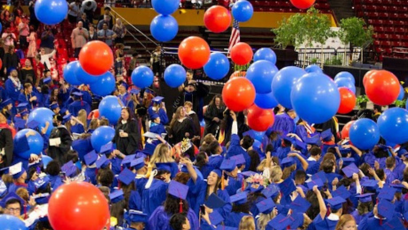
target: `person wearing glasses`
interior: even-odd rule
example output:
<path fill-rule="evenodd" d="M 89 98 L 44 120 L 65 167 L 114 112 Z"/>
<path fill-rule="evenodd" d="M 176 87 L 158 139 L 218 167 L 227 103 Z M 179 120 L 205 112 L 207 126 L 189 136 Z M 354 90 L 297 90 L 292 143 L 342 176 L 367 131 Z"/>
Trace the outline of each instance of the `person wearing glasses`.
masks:
<path fill-rule="evenodd" d="M 1 201 L 1 206 L 3 207 L 4 213 L 4 214 L 9 215 L 11 215 L 21 219 L 21 212 L 24 202 L 25 201 L 16 194 L 17 193 L 11 192 L 5 196 Z"/>

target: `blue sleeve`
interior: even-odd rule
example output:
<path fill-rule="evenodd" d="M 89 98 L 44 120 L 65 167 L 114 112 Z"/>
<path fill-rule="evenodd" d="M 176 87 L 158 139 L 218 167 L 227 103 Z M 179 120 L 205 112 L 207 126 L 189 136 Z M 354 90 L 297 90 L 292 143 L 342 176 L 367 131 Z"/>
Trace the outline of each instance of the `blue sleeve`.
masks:
<path fill-rule="evenodd" d="M 201 230 L 216 230 L 216 228 L 215 228 L 211 225 L 208 224 L 207 221 L 206 221 L 203 219 L 201 219 Z"/>
<path fill-rule="evenodd" d="M 153 212 L 148 220 L 148 229 L 150 230 L 154 230 L 158 229 L 162 230 L 166 230 L 168 229 L 167 226 L 169 226 L 169 218 L 165 212 L 163 206 L 160 206 Z"/>
<path fill-rule="evenodd" d="M 160 108 L 159 113 L 159 115 L 161 120 L 161 124 L 166 125 L 169 121 L 168 117 L 165 111 L 163 110 L 165 109 Z"/>
<path fill-rule="evenodd" d="M 232 206 L 230 201 L 230 197 L 227 192 L 226 190 L 218 190 L 217 194 L 226 204 L 221 208 L 216 209 L 221 215 L 225 220 L 228 215 L 228 213 L 230 213 L 232 209 Z"/>
<path fill-rule="evenodd" d="M 187 215 L 188 219 L 190 223 L 191 230 L 198 230 L 200 229 L 198 217 L 197 216 L 191 208 L 190 208 Z"/>
<path fill-rule="evenodd" d="M 18 100 L 18 97 L 20 92 L 18 91 L 16 92 L 15 88 L 11 80 L 9 79 L 8 79 L 5 84 L 6 90 L 6 91 L 8 95 L 13 101 L 13 103 Z"/>
<path fill-rule="evenodd" d="M 129 209 L 138 210 L 142 210 L 141 207 L 141 203 L 142 203 L 140 195 L 137 191 L 131 191 L 129 202 Z"/>
<path fill-rule="evenodd" d="M 308 137 L 307 132 L 304 126 L 303 125 L 299 125 L 297 126 L 296 127 L 296 132 L 297 136 L 298 136 L 303 140 L 301 141 L 305 141 L 307 137 Z"/>
<path fill-rule="evenodd" d="M 27 100 L 24 94 L 22 93 L 20 93 L 18 97 L 18 98 L 19 103 L 23 103 L 28 101 Z"/>

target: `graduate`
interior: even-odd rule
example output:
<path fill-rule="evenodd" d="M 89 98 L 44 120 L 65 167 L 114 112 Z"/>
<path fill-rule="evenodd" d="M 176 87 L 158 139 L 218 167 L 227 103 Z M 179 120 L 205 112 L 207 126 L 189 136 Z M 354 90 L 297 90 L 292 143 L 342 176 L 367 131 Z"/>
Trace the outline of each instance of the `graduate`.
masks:
<path fill-rule="evenodd" d="M 152 104 L 148 109 L 148 114 L 151 121 L 154 114 L 158 114 L 160 118 L 160 121 L 162 125 L 167 125 L 169 121 L 164 103 L 162 103 L 162 102 L 164 98 L 160 96 L 158 96 L 152 99 Z"/>
<path fill-rule="evenodd" d="M 330 129 L 327 129 L 321 133 L 321 139 L 323 143 L 322 148 L 322 157 L 324 157 L 327 152 L 329 148 L 335 147 L 337 146 L 335 142 L 335 138 Z"/>
<path fill-rule="evenodd" d="M 19 196 L 14 192 L 9 192 L 5 197 L 4 196 L 0 202 L 0 206 L 4 209 L 4 214 L 14 216 L 22 220 L 24 220 L 23 219 L 22 215 L 25 214 L 25 210 L 26 211 L 24 207 L 25 201 Z"/>
<path fill-rule="evenodd" d="M 59 162 L 61 164 L 65 163 L 64 162 L 64 157 L 69 150 L 70 150 L 72 143 L 72 139 L 70 134 L 66 127 L 63 124 L 62 126 L 63 118 L 61 115 L 56 115 L 53 120 L 53 124 L 54 128 L 51 132 L 49 139 L 59 140 L 60 144 L 50 144 L 48 148 L 48 155 Z"/>
<path fill-rule="evenodd" d="M 96 174 L 97 174 L 96 169 L 96 164 L 95 164 L 98 158 L 98 156 L 95 150 L 90 151 L 92 152 L 87 153 L 84 157 L 84 161 L 86 165 L 85 174 L 86 177 L 89 178 L 90 182 L 95 185 L 97 185 L 97 181 Z"/>
<path fill-rule="evenodd" d="M 121 82 L 118 86 L 118 98 L 122 101 L 122 105 L 125 106 L 127 106 L 128 105 L 130 100 L 131 100 L 131 95 L 128 91 L 127 93 L 128 86 L 125 82 Z"/>
<path fill-rule="evenodd" d="M 29 111 L 33 110 L 37 105 L 37 101 L 38 101 L 37 97 L 33 91 L 33 87 L 31 83 L 25 83 L 24 86 L 24 92 L 19 95 L 18 99 L 19 103 L 27 103 L 27 107 Z"/>
<path fill-rule="evenodd" d="M 275 117 L 275 121 L 272 127 L 272 131 L 278 131 L 285 135 L 289 133 L 294 133 L 296 128 L 296 125 L 294 120 L 296 117 L 296 112 L 293 110 L 286 109 L 280 105 L 278 105 L 279 110 Z"/>
<path fill-rule="evenodd" d="M 19 163 L 18 163 L 9 167 L 8 169 L 8 173 L 12 176 L 13 180 L 13 184 L 10 185 L 8 189 L 8 191 L 9 193 L 14 192 L 16 192 L 18 188 L 26 188 L 27 190 L 28 185 L 26 184 L 27 174 L 26 170 L 23 168 L 23 164 L 21 162 Z"/>
<path fill-rule="evenodd" d="M 161 122 L 159 114 L 155 113 L 154 112 L 151 116 L 150 127 L 150 132 L 155 133 L 159 135 L 166 134 L 166 131 L 164 126 Z"/>
<path fill-rule="evenodd" d="M 315 129 L 307 123 L 307 122 L 300 118 L 296 126 L 296 130 L 295 132 L 301 139 L 304 143 L 306 140 L 306 139 L 312 137 L 315 132 Z"/>
<path fill-rule="evenodd" d="M 113 144 L 114 143 L 110 142 L 105 145 L 101 147 L 99 155 L 105 155 L 110 161 L 112 165 L 111 167 L 114 174 L 117 175 L 122 171 L 121 163 L 123 158 L 125 157 L 123 154 L 114 149 Z M 113 153 L 114 151 L 115 153 L 115 154 Z"/>
<path fill-rule="evenodd" d="M 58 103 L 54 103 L 50 105 L 50 110 L 54 112 L 54 115 L 59 115 L 61 111 L 60 107 L 59 107 Z"/>
<path fill-rule="evenodd" d="M 1 102 L 0 107 L 1 113 L 6 117 L 7 121 L 9 124 L 13 123 L 14 114 L 16 114 L 13 111 L 13 107 L 12 100 L 10 99 L 6 99 L 5 101 Z"/>
<path fill-rule="evenodd" d="M 20 94 L 23 90 L 23 86 L 18 77 L 18 73 L 16 69 L 12 68 L 9 70 L 10 75 L 8 79 L 6 80 L 5 85 L 6 92 L 8 96 L 11 100 L 12 104 L 14 104 L 18 103 L 19 96 Z"/>
<path fill-rule="evenodd" d="M 82 100 L 83 93 L 81 92 L 73 92 L 72 94 L 74 98 L 74 101 L 67 106 L 69 113 L 73 115 L 74 116 L 78 116 L 78 112 L 82 109 L 84 109 L 87 113 L 88 114 L 90 113 L 91 109 L 90 105 L 85 101 Z"/>
<path fill-rule="evenodd" d="M 124 214 L 124 219 L 126 223 L 127 226 L 128 227 L 123 230 L 144 230 L 147 223 L 148 215 L 143 212 L 138 210 L 134 210 L 130 209 L 131 210 L 126 210 Z"/>

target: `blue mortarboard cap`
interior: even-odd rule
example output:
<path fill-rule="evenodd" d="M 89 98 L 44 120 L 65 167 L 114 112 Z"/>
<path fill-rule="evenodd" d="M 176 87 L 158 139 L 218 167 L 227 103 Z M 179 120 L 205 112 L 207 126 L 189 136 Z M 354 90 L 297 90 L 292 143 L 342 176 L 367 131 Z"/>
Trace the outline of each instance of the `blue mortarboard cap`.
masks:
<path fill-rule="evenodd" d="M 10 192 L 0 201 L 1 207 L 5 208 L 7 202 L 13 199 L 15 199 L 19 201 L 21 205 L 22 208 L 25 203 L 25 201 L 19 196 L 14 192 Z"/>
<path fill-rule="evenodd" d="M 138 170 L 144 167 L 145 165 L 145 161 L 144 157 L 139 157 L 135 159 L 131 161 L 131 162 L 130 166 L 135 169 Z M 159 164 L 161 163 L 156 163 L 156 167 Z"/>
<path fill-rule="evenodd" d="M 127 222 L 132 223 L 147 223 L 148 218 L 147 214 L 143 213 L 142 211 L 136 210 L 130 210 L 126 212 L 125 211 L 124 217 Z"/>
<path fill-rule="evenodd" d="M 283 139 L 286 141 L 288 141 L 292 143 L 293 142 L 293 138 L 288 136 L 283 136 Z"/>
<path fill-rule="evenodd" d="M 208 198 L 206 202 L 204 203 L 208 208 L 215 209 L 223 207 L 226 203 L 214 193 L 212 193 Z"/>
<path fill-rule="evenodd" d="M 145 147 L 142 151 L 144 153 L 149 156 L 152 156 L 155 150 L 156 146 L 156 145 L 146 142 Z"/>
<path fill-rule="evenodd" d="M 9 173 L 13 178 L 13 179 L 17 179 L 21 177 L 24 173 L 25 172 L 26 172 L 24 168 L 23 167 L 21 162 L 18 163 L 13 165 L 8 168 L 8 172 L 5 173 Z"/>
<path fill-rule="evenodd" d="M 61 171 L 64 172 L 67 177 L 71 177 L 75 176 L 77 172 L 77 168 L 75 164 L 74 164 L 72 160 L 68 162 L 61 167 Z"/>
<path fill-rule="evenodd" d="M 63 123 L 67 123 L 69 120 L 70 122 L 70 120 L 72 116 L 71 114 L 67 114 L 69 115 L 65 115 L 63 118 Z"/>
<path fill-rule="evenodd" d="M 60 114 L 66 114 L 67 110 L 68 109 L 64 107 L 60 109 Z"/>
<path fill-rule="evenodd" d="M 130 92 L 132 94 L 139 94 L 140 92 L 140 90 L 136 89 L 131 89 Z"/>
<path fill-rule="evenodd" d="M 245 132 L 241 135 L 244 136 L 249 136 L 253 139 L 257 138 L 256 137 L 255 131 L 253 130 L 249 130 Z"/>
<path fill-rule="evenodd" d="M 341 186 L 336 189 L 336 190 L 331 192 L 332 196 L 334 197 L 339 196 L 343 198 L 344 199 L 348 199 L 351 195 L 351 194 L 344 185 Z"/>
<path fill-rule="evenodd" d="M 230 197 L 230 199 L 231 203 L 235 203 L 239 205 L 243 204 L 247 202 L 247 199 L 248 193 L 245 191 L 238 193 Z"/>
<path fill-rule="evenodd" d="M 7 105 L 12 104 L 12 101 L 9 99 L 7 99 L 3 101 L 0 105 L 1 109 L 5 108 Z"/>
<path fill-rule="evenodd" d="M 18 129 L 23 129 L 25 128 L 26 120 L 20 119 L 22 118 L 15 117 L 15 119 L 14 126 Z"/>
<path fill-rule="evenodd" d="M 222 171 L 218 169 L 213 169 L 212 172 L 216 173 L 218 176 L 219 177 L 223 176 L 222 175 Z"/>
<path fill-rule="evenodd" d="M 270 221 L 269 221 L 267 226 L 266 229 L 282 230 L 286 230 L 294 221 L 294 218 L 291 216 L 287 216 L 283 214 L 280 214 L 274 218 Z"/>
<path fill-rule="evenodd" d="M 355 159 L 353 158 L 341 158 L 343 159 L 339 159 L 338 162 L 341 160 L 343 161 L 343 167 L 349 166 L 350 164 L 355 163 Z"/>
<path fill-rule="evenodd" d="M 43 79 L 43 83 L 45 84 L 49 84 L 51 81 L 52 80 L 51 77 L 46 77 L 48 78 Z"/>
<path fill-rule="evenodd" d="M 234 160 L 228 159 L 224 159 L 221 164 L 220 169 L 223 170 L 230 172 L 234 170 L 236 168 L 236 164 Z"/>
<path fill-rule="evenodd" d="M 121 165 L 123 165 L 125 167 L 130 167 L 132 161 L 136 158 L 136 154 L 132 154 L 130 155 L 124 156 L 126 157 L 122 160 Z"/>
<path fill-rule="evenodd" d="M 290 195 L 292 192 L 296 190 L 296 187 L 292 179 L 290 177 L 288 178 L 281 183 L 279 185 L 280 191 L 286 196 Z"/>
<path fill-rule="evenodd" d="M 16 108 L 18 113 L 20 113 L 22 111 L 26 110 L 28 105 L 28 103 L 19 103 Z"/>
<path fill-rule="evenodd" d="M 114 191 L 109 194 L 109 197 L 111 201 L 111 203 L 116 203 L 124 199 L 124 193 L 122 189 L 119 189 Z"/>
<path fill-rule="evenodd" d="M 319 172 L 313 175 L 312 176 L 312 180 L 321 179 L 321 180 L 323 183 L 324 184 L 327 180 L 326 173 L 323 171 L 319 171 Z"/>
<path fill-rule="evenodd" d="M 98 159 L 96 160 L 95 165 L 96 163 L 96 168 L 99 169 L 105 169 L 109 166 L 110 162 L 110 160 L 105 156 L 107 155 L 103 155 Z"/>
<path fill-rule="evenodd" d="M 242 175 L 245 177 L 250 177 L 255 175 L 258 173 L 251 171 L 243 171 L 245 172 L 241 172 L 241 176 Z"/>
<path fill-rule="evenodd" d="M 125 87 L 127 90 L 128 88 L 129 87 L 127 83 L 123 82 L 120 84 Z"/>
<path fill-rule="evenodd" d="M 372 193 L 366 193 L 364 194 L 356 195 L 355 197 L 359 199 L 359 201 L 363 203 L 370 202 L 372 201 L 372 195 L 375 195 Z"/>
<path fill-rule="evenodd" d="M 265 214 L 269 214 L 273 209 L 276 205 L 273 201 L 271 197 L 264 199 L 261 201 L 257 203 L 256 204 L 257 209 L 258 207 L 259 212 Z"/>
<path fill-rule="evenodd" d="M 295 212 L 299 212 L 304 213 L 308 210 L 311 205 L 308 201 L 300 196 L 297 196 L 295 200 L 290 204 L 289 209 L 291 209 L 295 211 Z"/>
<path fill-rule="evenodd" d="M 402 190 L 404 187 L 404 185 L 400 184 L 391 184 L 390 186 L 398 191 L 395 192 L 402 192 Z"/>
<path fill-rule="evenodd" d="M 330 206 L 332 210 L 340 210 L 338 209 L 342 208 L 343 203 L 347 202 L 346 201 L 345 199 L 339 196 L 335 197 L 334 197 L 330 199 L 326 200 L 327 202 Z"/>
<path fill-rule="evenodd" d="M 257 151 L 258 153 L 258 149 L 259 151 L 262 147 L 262 143 L 259 141 L 255 139 L 254 138 L 253 146 L 252 144 L 253 149 Z"/>
<path fill-rule="evenodd" d="M 152 99 L 152 101 L 156 103 L 161 103 L 164 98 L 164 97 L 161 96 L 157 96 Z"/>
<path fill-rule="evenodd" d="M 169 184 L 168 191 L 169 194 L 176 197 L 184 200 L 186 199 L 189 187 L 188 186 L 176 181 L 172 180 Z"/>
<path fill-rule="evenodd" d="M 330 141 L 333 135 L 332 131 L 330 130 L 332 129 L 328 129 L 324 131 L 321 133 L 321 139 L 325 142 L 326 142 Z"/>
<path fill-rule="evenodd" d="M 29 114 L 30 113 L 26 110 L 25 110 L 21 112 L 20 113 L 20 117 L 24 117 L 24 116 Z"/>
<path fill-rule="evenodd" d="M 305 143 L 312 145 L 320 146 L 321 144 L 320 137 L 318 135 L 308 138 L 306 138 Z"/>
<path fill-rule="evenodd" d="M 352 163 L 346 167 L 345 166 L 342 170 L 346 176 L 350 178 L 351 177 L 352 177 L 354 173 L 358 174 L 359 173 L 359 169 L 358 168 L 354 163 Z"/>
<path fill-rule="evenodd" d="M 271 184 L 265 188 L 264 189 L 262 192 L 263 195 L 268 198 L 269 197 L 274 198 L 279 194 L 280 190 L 278 186 L 274 184 Z"/>
<path fill-rule="evenodd" d="M 301 141 L 297 140 L 294 142 L 294 144 L 296 149 L 300 150 L 304 150 L 308 148 L 307 147 L 305 143 Z"/>
<path fill-rule="evenodd" d="M 113 150 L 113 146 L 112 142 L 111 142 L 107 143 L 108 144 L 102 146 L 100 149 L 100 154 L 106 154 L 106 155 L 110 154 Z"/>
<path fill-rule="evenodd" d="M 50 105 L 50 109 L 53 110 L 54 110 L 59 107 L 58 103 L 54 103 Z"/>
<path fill-rule="evenodd" d="M 136 176 L 136 174 L 132 172 L 132 171 L 127 168 L 126 168 L 118 175 L 117 179 L 123 183 L 127 185 L 128 185 L 135 180 Z"/>
<path fill-rule="evenodd" d="M 377 207 L 378 213 L 380 215 L 385 218 L 390 219 L 393 217 L 395 210 L 394 204 L 387 200 L 383 200 L 385 199 L 381 200 L 380 200 Z"/>
<path fill-rule="evenodd" d="M 236 165 L 238 166 L 239 165 L 245 164 L 246 162 L 245 158 L 243 154 L 237 154 L 239 155 L 235 155 L 229 158 L 229 159 L 234 160 Z"/>
<path fill-rule="evenodd" d="M 156 163 L 156 166 L 158 170 L 161 170 L 171 172 L 172 170 L 171 171 L 172 165 L 172 163 Z"/>
<path fill-rule="evenodd" d="M 83 95 L 83 93 L 79 92 L 73 92 L 72 95 L 74 95 L 76 97 L 82 97 Z"/>
<path fill-rule="evenodd" d="M 289 167 L 295 163 L 294 159 L 291 157 L 287 157 L 283 159 L 281 163 L 282 168 Z"/>
<path fill-rule="evenodd" d="M 366 188 L 375 190 L 378 186 L 378 181 L 374 180 L 367 179 L 369 180 L 365 180 L 361 183 L 361 187 L 362 186 Z"/>
<path fill-rule="evenodd" d="M 304 223 L 304 218 L 303 213 L 295 212 L 291 214 L 291 217 L 295 220 L 291 223 L 290 228 L 293 229 L 298 229 L 302 227 Z M 318 226 L 317 227 L 318 229 Z"/>
<path fill-rule="evenodd" d="M 36 129 L 39 125 L 39 123 L 37 121 L 33 120 L 31 120 L 31 121 L 27 123 L 27 127 L 31 129 Z"/>
<path fill-rule="evenodd" d="M 90 166 L 94 164 L 97 160 L 98 156 L 95 150 L 92 150 L 92 151 L 88 153 L 84 156 L 84 160 L 87 166 Z"/>
<path fill-rule="evenodd" d="M 46 177 L 40 178 L 34 181 L 35 188 L 38 190 L 38 189 L 42 189 L 47 188 L 45 187 L 49 184 L 50 180 L 47 176 Z"/>
<path fill-rule="evenodd" d="M 339 150 L 342 155 L 345 155 L 351 152 L 351 149 L 349 148 L 344 148 L 341 146 L 339 146 Z"/>
<path fill-rule="evenodd" d="M 211 223 L 211 225 L 216 226 L 223 222 L 224 220 L 224 219 L 220 213 L 216 210 L 213 211 L 213 212 L 209 214 L 209 218 Z"/>
<path fill-rule="evenodd" d="M 394 188 L 390 187 L 383 187 L 379 193 L 378 194 L 377 198 L 380 199 L 384 199 L 390 201 L 392 201 L 394 199 L 395 193 L 398 191 Z"/>
<path fill-rule="evenodd" d="M 158 113 L 153 112 L 150 117 L 151 120 L 154 120 L 160 117 Z"/>

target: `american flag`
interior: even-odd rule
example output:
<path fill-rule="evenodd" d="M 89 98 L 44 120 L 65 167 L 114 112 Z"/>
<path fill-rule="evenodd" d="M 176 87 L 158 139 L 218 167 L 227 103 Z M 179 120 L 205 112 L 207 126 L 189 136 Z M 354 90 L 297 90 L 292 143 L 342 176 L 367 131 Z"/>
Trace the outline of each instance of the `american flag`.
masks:
<path fill-rule="evenodd" d="M 231 36 L 229 41 L 229 45 L 228 52 L 230 52 L 230 51 L 234 45 L 240 42 L 240 37 L 239 22 L 234 19 L 233 21 L 233 25 L 231 33 Z"/>

